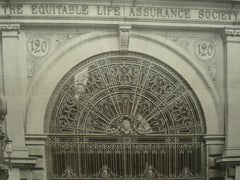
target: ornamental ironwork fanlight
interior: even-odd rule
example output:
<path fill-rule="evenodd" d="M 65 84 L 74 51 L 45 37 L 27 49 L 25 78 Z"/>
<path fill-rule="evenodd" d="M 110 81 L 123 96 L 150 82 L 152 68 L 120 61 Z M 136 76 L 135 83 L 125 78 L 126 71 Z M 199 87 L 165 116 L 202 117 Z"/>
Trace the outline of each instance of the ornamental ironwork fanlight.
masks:
<path fill-rule="evenodd" d="M 199 103 L 193 91 L 181 76 L 162 62 L 151 57 L 136 53 L 119 54 L 118 52 L 111 52 L 92 57 L 80 63 L 64 76 L 56 88 L 49 102 L 46 115 L 45 131 L 49 134 L 46 145 L 46 153 L 48 168 L 48 179 L 165 179 L 204 179 L 204 154 L 205 150 L 202 136 L 205 132 L 204 117 Z"/>

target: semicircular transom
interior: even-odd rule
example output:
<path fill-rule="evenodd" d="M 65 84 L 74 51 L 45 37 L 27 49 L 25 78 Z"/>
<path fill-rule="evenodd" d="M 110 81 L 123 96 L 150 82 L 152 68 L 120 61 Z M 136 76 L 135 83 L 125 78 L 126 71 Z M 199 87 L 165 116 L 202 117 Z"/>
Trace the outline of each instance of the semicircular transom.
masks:
<path fill-rule="evenodd" d="M 195 94 L 184 79 L 170 67 L 158 60 L 142 54 L 131 52 L 124 54 L 117 52 L 111 52 L 92 57 L 80 63 L 67 73 L 61 80 L 56 88 L 48 105 L 52 109 L 51 113 L 48 117 L 48 127 L 47 131 L 50 133 L 65 134 L 111 134 L 122 135 L 171 134 L 203 134 L 205 131 L 205 125 L 204 118 L 200 104 Z"/>

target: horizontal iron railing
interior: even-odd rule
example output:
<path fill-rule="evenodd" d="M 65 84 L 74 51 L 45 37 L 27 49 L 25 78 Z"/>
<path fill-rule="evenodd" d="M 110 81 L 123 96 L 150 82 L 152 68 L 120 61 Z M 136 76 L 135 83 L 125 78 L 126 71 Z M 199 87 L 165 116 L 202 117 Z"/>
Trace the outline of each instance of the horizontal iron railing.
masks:
<path fill-rule="evenodd" d="M 73 136 L 61 135 L 62 136 L 49 135 L 47 141 L 46 146 L 49 169 L 48 175 L 48 179 L 77 179 L 81 180 L 86 179 L 147 179 L 204 179 L 205 153 L 205 148 L 202 136 L 175 135 L 167 136 L 110 136 L 106 135 L 102 136 L 83 136 L 77 135 Z"/>

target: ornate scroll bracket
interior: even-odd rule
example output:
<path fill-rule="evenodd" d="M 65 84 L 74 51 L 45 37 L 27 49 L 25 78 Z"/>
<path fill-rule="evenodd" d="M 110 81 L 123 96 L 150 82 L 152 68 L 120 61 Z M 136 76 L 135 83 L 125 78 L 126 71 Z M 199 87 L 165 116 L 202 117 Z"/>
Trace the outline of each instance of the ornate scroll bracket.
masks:
<path fill-rule="evenodd" d="M 131 28 L 131 26 L 129 25 L 119 25 L 119 48 L 121 52 L 127 52 L 129 48 L 129 39 Z"/>
<path fill-rule="evenodd" d="M 240 29 L 225 29 L 225 36 L 240 36 Z"/>
<path fill-rule="evenodd" d="M 18 31 L 16 32 L 20 33 L 20 24 L 0 24 L 0 31 Z"/>

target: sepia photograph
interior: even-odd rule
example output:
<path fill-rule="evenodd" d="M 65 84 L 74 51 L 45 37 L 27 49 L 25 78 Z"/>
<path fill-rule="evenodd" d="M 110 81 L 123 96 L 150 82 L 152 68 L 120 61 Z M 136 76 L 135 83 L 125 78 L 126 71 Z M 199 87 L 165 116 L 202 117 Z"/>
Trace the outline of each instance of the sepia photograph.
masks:
<path fill-rule="evenodd" d="M 240 180 L 240 0 L 0 0 L 0 180 Z"/>

